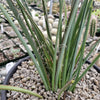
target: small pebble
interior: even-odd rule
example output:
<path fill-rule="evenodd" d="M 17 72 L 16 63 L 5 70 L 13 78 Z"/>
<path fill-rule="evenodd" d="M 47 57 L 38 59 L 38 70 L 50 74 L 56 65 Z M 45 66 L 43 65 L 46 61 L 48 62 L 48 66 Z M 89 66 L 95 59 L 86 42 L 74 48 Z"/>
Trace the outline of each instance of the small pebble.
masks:
<path fill-rule="evenodd" d="M 55 45 L 56 40 L 56 36 L 52 36 L 52 41 Z"/>
<path fill-rule="evenodd" d="M 51 30 L 51 34 L 56 35 L 57 34 L 57 30 L 58 29 L 54 28 Z"/>
<path fill-rule="evenodd" d="M 24 83 L 28 80 L 25 78 L 23 78 L 22 81 Z"/>
<path fill-rule="evenodd" d="M 39 18 L 37 17 L 35 17 L 33 18 L 35 22 L 38 22 L 39 20 Z"/>
<path fill-rule="evenodd" d="M 53 28 L 58 28 L 58 22 L 56 20 L 53 24 Z"/>
<path fill-rule="evenodd" d="M 38 24 L 41 26 L 43 25 L 43 20 L 39 20 Z"/>
<path fill-rule="evenodd" d="M 49 18 L 48 21 L 49 23 L 53 24 L 53 19 Z"/>
<path fill-rule="evenodd" d="M 45 38 L 49 38 L 48 37 L 47 31 L 44 31 L 43 34 Z"/>

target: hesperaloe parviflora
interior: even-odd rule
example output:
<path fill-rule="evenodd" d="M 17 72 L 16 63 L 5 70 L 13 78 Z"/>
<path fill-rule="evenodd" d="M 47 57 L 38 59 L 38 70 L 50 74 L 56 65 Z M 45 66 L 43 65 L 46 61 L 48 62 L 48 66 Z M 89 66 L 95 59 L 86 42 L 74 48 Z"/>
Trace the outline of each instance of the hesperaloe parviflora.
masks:
<path fill-rule="evenodd" d="M 18 10 L 17 8 L 14 4 L 14 1 L 12 0 L 7 0 L 7 2 L 11 10 L 13 11 L 14 15 L 18 21 L 20 26 L 26 37 L 28 41 L 31 46 L 34 53 L 34 56 L 23 39 L 22 35 L 21 34 L 18 30 L 17 28 L 12 21 L 8 14 L 4 9 L 2 5 L 0 3 L 0 8 L 3 13 L 13 28 L 16 33 L 32 59 L 34 63 L 36 68 L 39 73 L 44 84 L 47 91 L 48 90 L 57 91 L 57 89 L 61 89 L 60 94 L 64 91 L 66 90 L 74 91 L 76 85 L 80 80 L 92 66 L 100 56 L 99 54 L 90 65 L 85 70 L 82 74 L 80 74 L 81 68 L 82 66 L 85 62 L 94 49 L 96 45 L 100 42 L 100 40 L 95 44 L 87 56 L 84 59 L 84 52 L 86 39 L 88 32 L 89 24 L 91 16 L 92 8 L 92 4 L 93 0 L 84 0 L 84 1 L 80 9 L 78 16 L 77 15 L 78 5 L 80 0 L 73 0 L 74 3 L 73 4 L 69 18 L 65 21 L 68 21 L 64 23 L 66 23 L 64 34 L 62 38 L 62 17 L 64 2 L 64 0 L 59 0 L 59 5 L 60 9 L 59 14 L 59 21 L 57 33 L 56 38 L 56 42 L 54 46 L 53 45 L 52 40 L 52 36 L 49 29 L 48 18 L 48 13 L 46 8 L 46 4 L 45 0 L 42 0 L 44 16 L 45 20 L 47 33 L 48 35 L 48 39 L 45 39 L 43 35 L 43 34 L 34 21 L 31 15 L 31 13 L 27 5 L 26 0 L 15 0 L 18 6 Z M 79 51 L 77 54 L 78 47 L 80 40 L 82 33 L 83 35 L 83 41 L 81 44 L 81 46 Z M 83 29 L 85 29 L 85 31 L 83 34 Z M 25 22 L 23 20 L 24 18 Z M 32 30 L 33 28 L 34 30 L 34 31 Z M 19 14 L 20 12 L 20 16 Z M 26 26 L 27 24 L 27 28 Z M 30 34 L 31 32 L 31 36 Z M 34 38 L 34 42 L 33 40 Z"/>

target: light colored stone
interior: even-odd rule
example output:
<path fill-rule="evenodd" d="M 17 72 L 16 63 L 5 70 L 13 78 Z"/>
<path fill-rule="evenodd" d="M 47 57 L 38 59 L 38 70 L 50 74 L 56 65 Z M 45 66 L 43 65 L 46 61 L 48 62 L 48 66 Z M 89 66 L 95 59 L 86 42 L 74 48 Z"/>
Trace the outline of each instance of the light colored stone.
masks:
<path fill-rule="evenodd" d="M 14 22 L 14 24 L 18 27 L 20 27 L 19 23 L 16 19 Z"/>
<path fill-rule="evenodd" d="M 54 16 L 50 14 L 49 13 L 48 18 L 54 19 Z"/>
<path fill-rule="evenodd" d="M 4 33 L 4 28 L 2 23 L 0 29 L 1 27 L 1 29 L 0 33 Z"/>
<path fill-rule="evenodd" d="M 34 85 L 33 84 L 31 88 L 34 89 L 37 87 Z"/>
<path fill-rule="evenodd" d="M 99 68 L 100 66 L 100 56 L 99 58 L 95 63 Z M 92 56 L 94 57 L 90 60 L 92 61 L 100 54 L 98 53 Z"/>
<path fill-rule="evenodd" d="M 0 73 L 2 75 L 6 75 L 7 73 L 7 71 L 5 70 L 1 70 Z"/>
<path fill-rule="evenodd" d="M 97 88 L 94 84 L 93 86 L 93 90 L 96 92 L 98 92 Z"/>
<path fill-rule="evenodd" d="M 44 30 L 46 30 L 46 26 L 45 19 L 43 19 L 43 23 L 42 28 L 43 26 Z"/>
<path fill-rule="evenodd" d="M 0 80 L 0 85 L 2 82 L 0 78 Z"/>
<path fill-rule="evenodd" d="M 62 38 L 64 36 L 64 32 L 62 32 Z"/>
<path fill-rule="evenodd" d="M 49 24 L 49 30 L 53 29 L 52 28 L 52 24 L 50 22 Z"/>
<path fill-rule="evenodd" d="M 93 80 L 94 84 L 98 86 L 99 84 L 98 80 L 95 79 Z"/>
<path fill-rule="evenodd" d="M 25 52 L 27 52 L 24 46 L 23 45 L 19 45 L 21 49 Z M 32 52 L 32 49 L 30 45 L 28 43 L 27 45 Z"/>
<path fill-rule="evenodd" d="M 19 77 L 24 78 L 24 74 L 20 74 L 22 75 Z"/>
<path fill-rule="evenodd" d="M 51 30 L 51 34 L 56 35 L 57 34 L 57 30 L 58 29 L 54 28 Z"/>
<path fill-rule="evenodd" d="M 14 66 L 15 63 L 13 62 L 9 62 L 11 63 L 6 64 L 6 69 L 7 73 L 8 73 L 10 69 Z"/>
<path fill-rule="evenodd" d="M 41 20 L 45 19 L 44 18 L 44 16 L 41 16 Z"/>
<path fill-rule="evenodd" d="M 44 19 L 43 24 L 43 29 L 46 30 L 46 24 Z M 52 24 L 50 22 L 49 24 L 49 28 L 51 31 L 52 27 Z"/>
<path fill-rule="evenodd" d="M 86 77 L 88 79 L 91 77 L 87 74 Z"/>
<path fill-rule="evenodd" d="M 65 25 L 63 25 L 62 28 L 62 32 L 66 31 L 65 30 Z"/>
<path fill-rule="evenodd" d="M 39 18 L 37 17 L 33 17 L 34 21 L 37 22 L 39 21 Z"/>
<path fill-rule="evenodd" d="M 43 31 L 42 27 L 40 26 L 37 27 L 42 31 Z"/>
<path fill-rule="evenodd" d="M 48 37 L 47 31 L 44 31 L 43 34 L 45 38 L 49 38 Z"/>
<path fill-rule="evenodd" d="M 22 81 L 24 83 L 28 80 L 25 78 L 23 78 Z"/>
<path fill-rule="evenodd" d="M 52 36 L 52 41 L 55 45 L 56 40 L 56 36 Z"/>
<path fill-rule="evenodd" d="M 37 16 L 34 15 L 36 15 L 36 11 L 34 10 L 32 10 L 31 13 L 33 18 Z"/>
<path fill-rule="evenodd" d="M 58 28 L 58 21 L 55 21 L 53 24 L 54 29 L 55 28 Z"/>
<path fill-rule="evenodd" d="M 55 22 L 58 22 L 60 20 L 57 18 L 56 17 Z"/>
<path fill-rule="evenodd" d="M 78 95 L 76 95 L 73 100 L 78 100 Z"/>
<path fill-rule="evenodd" d="M 33 61 L 29 61 L 28 64 L 29 62 L 29 66 L 33 66 L 34 65 Z"/>
<path fill-rule="evenodd" d="M 49 18 L 48 21 L 49 23 L 53 24 L 53 19 Z"/>
<path fill-rule="evenodd" d="M 43 20 L 39 20 L 38 24 L 41 26 L 43 26 Z"/>

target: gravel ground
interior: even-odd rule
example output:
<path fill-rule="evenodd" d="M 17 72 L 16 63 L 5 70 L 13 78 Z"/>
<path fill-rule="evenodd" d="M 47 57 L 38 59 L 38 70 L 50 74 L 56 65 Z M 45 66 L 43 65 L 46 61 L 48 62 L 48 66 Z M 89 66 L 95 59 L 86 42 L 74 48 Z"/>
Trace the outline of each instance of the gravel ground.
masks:
<path fill-rule="evenodd" d="M 57 98 L 58 93 L 55 92 L 54 94 L 52 91 L 46 91 L 46 90 L 40 77 L 40 76 L 37 71 L 35 67 L 33 66 L 35 65 L 31 66 L 30 67 L 30 62 L 32 65 L 32 61 L 28 60 L 30 61 L 26 61 L 22 62 L 22 65 L 20 66 L 18 66 L 18 70 L 17 71 L 13 76 L 14 77 L 10 79 L 10 85 L 21 87 L 25 87 L 23 88 L 28 89 L 30 90 L 38 93 L 43 96 L 43 100 L 56 100 Z M 36 97 L 28 95 L 24 95 L 23 93 L 13 92 L 11 91 L 7 94 L 8 100 L 41 100 Z"/>
<path fill-rule="evenodd" d="M 51 99 L 44 98 L 47 100 L 56 100 L 57 94 L 58 93 L 56 93 L 52 94 L 54 93 L 48 91 L 47 93 L 46 91 L 36 69 L 34 66 L 28 66 L 30 65 L 30 61 L 26 62 L 23 62 L 21 67 L 20 65 L 19 68 L 18 66 L 19 70 L 19 71 L 18 71 L 14 75 L 15 79 L 14 81 L 13 80 L 12 78 L 10 81 L 12 86 L 12 83 L 13 82 L 14 82 L 16 83 L 13 83 L 13 85 L 20 87 L 22 87 L 23 86 L 28 89 L 38 92 L 39 92 L 42 96 L 44 92 L 44 96 L 46 96 L 48 97 L 48 94 Z M 74 94 L 73 94 L 70 92 L 67 93 L 67 95 L 66 100 L 75 100 L 73 99 L 78 100 L 99 100 L 100 96 L 100 74 L 96 72 L 94 68 L 91 68 L 86 75 L 82 80 L 82 81 L 79 82 L 79 84 L 77 84 L 76 89 Z M 9 95 L 8 93 L 8 97 L 12 99 L 7 99 L 10 100 L 34 100 L 33 98 L 35 98 L 35 100 L 36 100 L 36 98 L 35 97 L 31 96 L 30 98 L 29 94 L 26 98 L 22 99 L 19 96 L 20 95 L 22 95 L 22 98 L 24 94 L 20 93 L 12 92 L 11 91 Z M 7 68 L 4 67 L 0 68 L 0 84 L 2 84 L 4 80 L 7 73 L 6 69 Z M 88 52 L 91 48 L 93 44 L 93 41 L 95 42 L 100 38 L 95 37 L 93 38 L 88 38 L 87 42 L 89 42 L 89 44 L 92 40 L 92 42 L 89 47 L 88 45 L 86 48 L 86 50 L 85 54 L 88 53 Z M 82 71 L 87 67 L 86 63 L 83 67 Z M 26 80 L 31 81 L 30 83 L 25 81 L 28 81 Z M 55 95 L 56 94 L 56 97 L 51 95 Z M 40 85 L 42 84 L 42 86 L 38 86 Z M 28 86 L 29 87 L 26 87 L 24 86 Z M 29 74 L 30 72 L 31 74 L 31 75 Z M 23 83 L 23 84 L 20 83 L 24 82 Z M 16 97 L 14 98 L 13 98 L 11 97 Z M 21 71 L 23 72 L 19 72 L 20 71 Z M 18 99 L 14 99 L 16 98 L 17 98 Z M 25 99 L 28 98 L 30 99 Z M 31 88 L 32 86 L 32 90 Z M 25 68 L 27 69 L 24 69 Z"/>
<path fill-rule="evenodd" d="M 94 68 L 91 68 L 91 70 L 89 70 L 85 77 L 82 80 L 79 84 L 78 83 L 76 87 L 75 93 L 73 94 L 70 92 L 67 93 L 67 99 L 66 100 L 73 100 L 75 99 L 78 100 L 79 99 L 79 100 L 99 100 L 100 97 L 100 74 L 96 72 Z M 22 82 L 27 81 L 26 76 L 29 78 L 29 80 L 31 79 L 32 82 L 31 83 L 33 83 L 32 85 L 30 83 L 27 83 L 27 84 L 30 84 L 29 86 L 28 85 L 25 85 L 25 83 L 24 83 L 24 86 L 28 86 L 27 88 L 31 90 L 33 90 L 37 92 L 38 91 L 39 92 L 39 89 L 41 89 L 42 88 L 43 89 L 42 92 L 45 91 L 44 96 L 46 93 L 44 86 L 43 86 L 43 83 L 41 83 L 42 81 L 41 81 L 40 76 L 38 75 L 38 72 L 36 71 L 36 68 L 34 66 L 29 66 L 30 64 L 29 63 L 30 61 L 27 62 L 23 62 L 22 66 L 19 67 L 18 66 L 19 70 L 20 70 L 21 67 L 22 67 L 21 71 L 23 71 L 24 70 L 23 67 L 26 67 L 25 72 L 24 73 L 27 73 L 24 75 L 24 74 L 20 75 L 21 72 L 19 73 L 19 71 L 17 71 L 18 73 L 15 73 L 14 77 L 15 76 L 15 83 L 12 85 L 19 86 L 19 87 L 22 87 L 23 85 L 21 85 L 19 82 L 23 81 Z M 2 84 L 5 78 L 6 75 L 7 73 L 6 68 L 5 67 L 0 68 L 0 84 Z M 86 47 L 86 51 L 85 54 L 88 53 L 91 49 L 92 46 L 93 46 L 93 43 L 95 43 L 99 38 L 95 37 L 94 38 L 88 38 L 87 42 L 91 43 L 90 42 L 93 42 L 89 46 Z M 86 64 L 83 66 L 82 72 L 87 66 Z M 8 94 L 9 97 L 11 94 L 14 94 L 15 95 L 15 92 L 10 92 L 10 95 Z M 29 72 L 33 73 L 31 75 L 29 75 Z M 30 89 L 31 88 L 31 86 L 33 86 L 34 88 Z M 39 87 L 38 85 L 41 85 L 42 84 L 42 86 L 40 86 L 40 88 Z M 51 93 L 49 92 L 48 93 L 50 93 L 50 95 L 52 95 L 52 92 Z M 18 100 L 22 100 L 20 97 Z M 17 99 L 11 99 L 11 100 L 17 100 Z M 34 90 L 34 88 L 38 88 Z M 28 97 L 27 98 L 31 96 L 28 95 Z M 29 100 L 33 100 L 33 99 L 29 99 Z M 34 83 L 33 82 L 32 80 L 34 80 Z M 20 93 L 19 94 L 17 93 L 18 95 L 20 95 Z M 95 51 L 93 55 L 95 54 Z M 13 81 L 11 81 L 11 84 Z M 40 94 L 41 94 L 41 91 L 40 91 Z M 23 100 L 26 100 L 26 99 L 23 99 Z M 86 96 L 84 95 L 87 94 Z M 95 82 L 97 82 L 96 84 Z M 14 96 L 15 98 L 16 96 Z M 8 100 L 10 100 L 9 98 Z M 21 80 L 21 81 L 18 80 Z M 55 100 L 54 98 L 56 97 L 53 98 Z M 27 68 L 29 68 L 27 69 Z M 33 70 L 31 71 L 31 70 Z M 32 75 L 34 75 L 32 76 Z M 22 78 L 24 78 L 22 79 Z M 11 80 L 13 80 L 11 79 Z M 86 93 L 84 94 L 84 93 Z M 49 96 L 47 95 L 47 96 Z M 12 96 L 11 97 L 12 98 Z M 17 96 L 17 97 L 19 97 Z M 53 97 L 51 96 L 51 97 Z M 73 99 L 73 98 L 75 98 Z M 77 98 L 79 98 L 77 99 Z M 99 48 L 100 49 L 100 48 Z M 29 66 L 29 67 L 28 66 Z M 27 75 L 28 74 L 28 75 Z M 20 78 L 21 77 L 21 78 Z M 36 81 L 36 82 L 35 81 Z M 20 85 L 19 85 L 20 84 Z M 33 85 L 34 84 L 34 85 Z M 25 88 L 26 88 L 26 87 Z M 29 87 L 29 88 L 28 87 Z M 32 97 L 31 97 L 32 98 Z M 70 99 L 71 98 L 71 99 Z M 88 98 L 88 99 L 87 99 Z M 49 99 L 48 99 L 49 100 Z M 50 100 L 51 100 L 51 99 Z"/>
<path fill-rule="evenodd" d="M 22 65 L 20 66 L 18 66 L 18 70 L 17 71 L 13 76 L 14 77 L 10 79 L 10 85 L 21 87 L 23 87 L 23 88 L 31 90 L 38 93 L 43 96 L 44 99 L 42 100 L 57 100 L 57 97 L 58 93 L 56 92 L 57 93 L 53 93 L 50 91 L 46 91 L 42 81 L 35 67 L 33 66 L 35 65 L 31 66 L 30 65 L 30 61 L 31 63 L 30 59 L 29 61 L 22 62 Z M 66 94 L 66 99 L 64 100 L 99 100 L 100 98 L 100 74 L 96 72 L 94 68 L 91 68 L 87 73 L 77 85 L 74 93 L 72 93 L 68 91 Z M 24 93 L 12 92 L 11 91 L 7 94 L 8 100 L 41 100 L 33 96 L 22 94 Z M 86 64 L 85 64 L 82 69 L 82 72 L 81 73 L 86 69 L 88 65 Z M 62 97 L 61 98 L 62 100 Z"/>

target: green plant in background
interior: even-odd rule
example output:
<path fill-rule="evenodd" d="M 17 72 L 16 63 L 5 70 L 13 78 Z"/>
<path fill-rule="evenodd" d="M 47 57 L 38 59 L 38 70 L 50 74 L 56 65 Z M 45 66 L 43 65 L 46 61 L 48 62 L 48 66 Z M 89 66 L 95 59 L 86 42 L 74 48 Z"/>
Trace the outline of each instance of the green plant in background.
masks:
<path fill-rule="evenodd" d="M 93 11 L 92 14 L 96 15 L 99 19 L 100 17 L 100 9 L 97 9 Z"/>
<path fill-rule="evenodd" d="M 90 24 L 90 36 L 94 37 L 97 30 L 97 23 L 95 19 L 92 19 L 91 23 Z"/>
<path fill-rule="evenodd" d="M 100 28 L 99 29 L 98 27 L 97 32 L 100 32 Z"/>
<path fill-rule="evenodd" d="M 37 0 L 34 0 L 34 3 L 37 3 Z"/>
<path fill-rule="evenodd" d="M 35 14 L 35 16 L 39 16 L 39 14 Z"/>
<path fill-rule="evenodd" d="M 0 23 L 2 23 L 2 19 L 0 17 Z"/>
<path fill-rule="evenodd" d="M 27 0 L 28 4 L 31 4 L 33 1 L 34 0 Z"/>
<path fill-rule="evenodd" d="M 0 39 L 3 39 L 5 37 L 2 35 L 0 35 Z"/>
<path fill-rule="evenodd" d="M 82 5 L 78 16 L 76 17 L 78 6 L 80 0 L 74 0 L 74 3 L 71 10 L 71 14 L 69 19 L 67 21 L 64 34 L 62 38 L 62 15 L 64 3 L 64 0 L 59 0 L 59 5 L 60 9 L 59 14 L 59 20 L 58 29 L 56 37 L 56 41 L 55 46 L 53 46 L 51 33 L 50 33 L 48 21 L 48 17 L 47 13 L 46 4 L 45 0 L 42 0 L 44 15 L 46 26 L 47 33 L 48 35 L 48 39 L 45 39 L 43 35 L 43 34 L 34 21 L 29 10 L 27 5 L 26 0 L 22 0 L 22 2 L 19 1 L 21 0 L 16 0 L 17 3 L 19 7 L 19 9 L 18 9 L 14 6 L 13 1 L 14 0 L 7 0 L 8 4 L 10 8 L 13 12 L 20 25 L 20 26 L 24 33 L 28 41 L 32 48 L 35 55 L 36 56 L 33 55 L 31 51 L 28 47 L 21 34 L 18 30 L 16 26 L 14 24 L 6 11 L 2 6 L 0 3 L 0 8 L 3 13 L 8 20 L 9 22 L 12 26 L 17 35 L 26 49 L 28 53 L 33 61 L 38 71 L 45 86 L 46 90 L 58 91 L 56 90 L 59 89 L 60 89 L 58 99 L 60 98 L 61 93 L 65 91 L 65 90 L 69 91 L 68 90 L 73 92 L 76 86 L 76 85 L 86 73 L 93 65 L 100 56 L 100 55 L 97 56 L 91 64 L 87 67 L 82 74 L 80 74 L 81 68 L 94 49 L 96 45 L 100 42 L 100 40 L 95 44 L 87 56 L 84 59 L 84 52 L 86 39 L 88 32 L 89 24 L 91 16 L 92 8 L 92 4 L 93 0 L 84 0 L 83 4 Z M 81 43 L 81 47 L 78 53 L 77 54 L 78 48 L 78 47 L 80 40 L 82 34 L 83 36 L 83 42 Z M 0 87 L 0 89 L 8 89 L 3 86 L 3 88 Z M 20 9 L 20 11 L 22 15 L 19 15 L 19 11 Z M 83 30 L 85 27 L 85 31 L 83 34 Z M 23 92 L 19 89 L 17 91 Z M 31 30 L 34 29 L 34 31 Z M 27 24 L 27 28 L 26 26 Z M 31 32 L 31 36 L 30 34 Z M 34 42 L 33 40 L 34 38 Z"/>
<path fill-rule="evenodd" d="M 39 7 L 41 7 L 41 4 L 36 5 Z"/>
<path fill-rule="evenodd" d="M 19 47 L 18 49 L 12 47 L 10 50 L 10 52 L 14 55 L 14 59 L 15 58 L 19 56 L 18 54 L 20 51 Z"/>

